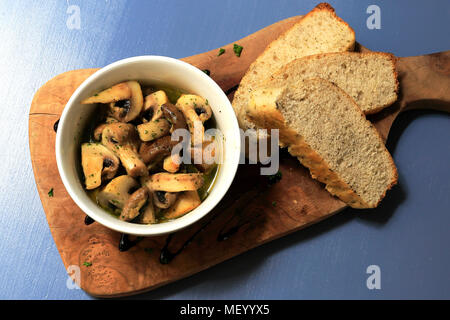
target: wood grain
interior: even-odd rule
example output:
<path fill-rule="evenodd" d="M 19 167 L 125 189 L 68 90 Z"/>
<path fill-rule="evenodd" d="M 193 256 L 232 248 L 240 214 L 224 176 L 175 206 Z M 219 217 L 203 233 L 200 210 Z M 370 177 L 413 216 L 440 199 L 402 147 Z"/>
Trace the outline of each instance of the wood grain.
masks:
<path fill-rule="evenodd" d="M 169 264 L 160 264 L 159 257 L 167 237 L 144 238 L 128 251 L 120 252 L 117 247 L 121 235 L 96 223 L 86 226 L 84 222 L 85 214 L 76 206 L 67 193 L 59 177 L 54 154 L 55 133 L 53 127 L 74 90 L 97 69 L 86 69 L 66 72 L 50 80 L 34 96 L 29 117 L 29 137 L 32 162 L 37 187 L 52 234 L 66 268 L 75 265 L 81 267 L 81 287 L 91 295 L 102 297 L 124 296 L 150 290 L 193 274 L 262 244 L 321 221 L 345 208 L 345 204 L 325 191 L 321 184 L 311 179 L 307 170 L 300 166 L 296 160 L 284 153 L 280 160 L 281 181 L 270 186 L 266 177 L 259 175 L 259 167 L 255 165 L 241 165 L 230 190 L 218 206 L 206 217 L 192 226 L 174 235 L 169 247 L 172 252 L 176 251 L 195 233 L 199 233 L 190 244 Z M 395 104 L 370 118 L 385 140 L 397 115 L 404 110 L 416 108 L 434 108 L 450 112 L 450 96 L 448 90 L 450 83 L 450 52 L 424 56 L 400 58 L 397 64 L 401 90 L 399 99 Z M 212 77 L 225 91 L 238 84 L 249 65 L 268 44 L 301 17 L 294 17 L 279 22 L 236 42 L 244 47 L 241 57 L 230 54 L 217 57 L 217 50 L 182 59 L 202 69 L 208 69 Z M 55 195 L 49 198 L 48 193 L 52 187 Z M 232 44 L 223 47 L 232 53 Z M 91 262 L 92 266 L 84 266 L 83 262 Z M 368 50 L 360 46 L 359 51 Z"/>

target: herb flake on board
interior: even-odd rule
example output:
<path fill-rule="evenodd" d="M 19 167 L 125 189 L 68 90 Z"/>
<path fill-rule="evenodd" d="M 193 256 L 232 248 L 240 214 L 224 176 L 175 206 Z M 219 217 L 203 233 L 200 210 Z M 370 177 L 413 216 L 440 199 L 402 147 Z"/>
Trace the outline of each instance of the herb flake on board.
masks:
<path fill-rule="evenodd" d="M 239 57 L 240 57 L 243 49 L 243 47 L 237 44 L 234 44 L 233 46 L 233 50 L 236 56 Z"/>

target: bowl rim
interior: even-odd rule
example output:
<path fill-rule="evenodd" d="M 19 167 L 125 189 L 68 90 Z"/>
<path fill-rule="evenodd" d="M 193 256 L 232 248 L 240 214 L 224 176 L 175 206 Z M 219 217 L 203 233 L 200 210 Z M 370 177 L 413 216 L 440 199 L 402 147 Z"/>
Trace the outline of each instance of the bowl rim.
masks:
<path fill-rule="evenodd" d="M 58 171 L 64 186 L 70 197 L 81 210 L 87 215 L 104 226 L 115 231 L 127 234 L 131 234 L 141 236 L 158 236 L 174 232 L 193 224 L 201 219 L 212 211 L 222 199 L 228 191 L 235 177 L 239 164 L 241 144 L 240 137 L 239 125 L 230 101 L 224 92 L 214 80 L 201 70 L 190 64 L 181 60 L 165 56 L 153 55 L 142 55 L 118 60 L 99 69 L 82 82 L 80 86 L 74 91 L 64 108 L 59 121 L 55 144 L 55 152 Z M 221 191 L 216 195 L 214 200 L 210 203 L 209 207 L 193 215 L 186 215 L 168 222 L 151 225 L 146 225 L 127 222 L 115 218 L 117 222 L 107 218 L 90 209 L 86 203 L 77 196 L 72 185 L 63 168 L 63 161 L 61 152 L 63 143 L 62 134 L 69 110 L 74 107 L 76 101 L 79 97 L 80 93 L 84 91 L 102 76 L 110 72 L 127 64 L 138 62 L 160 62 L 169 63 L 177 65 L 181 68 L 186 68 L 207 80 L 218 95 L 228 103 L 221 105 L 221 108 L 229 108 L 233 117 L 227 117 L 227 121 L 231 121 L 231 128 L 236 136 L 234 143 L 236 147 L 237 152 L 230 152 L 233 150 L 225 150 L 230 154 L 227 163 L 230 167 L 228 172 L 223 178 Z M 103 210 L 99 206 L 97 210 Z M 123 81 L 132 80 L 130 79 L 124 79 Z M 203 202 L 198 208 L 199 208 L 205 203 Z"/>

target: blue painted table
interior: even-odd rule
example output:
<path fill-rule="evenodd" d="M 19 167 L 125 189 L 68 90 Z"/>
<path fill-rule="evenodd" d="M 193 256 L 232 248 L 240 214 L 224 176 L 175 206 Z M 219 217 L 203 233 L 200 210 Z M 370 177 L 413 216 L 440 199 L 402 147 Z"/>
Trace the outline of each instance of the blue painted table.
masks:
<path fill-rule="evenodd" d="M 241 38 L 281 19 L 306 13 L 316 5 L 317 1 L 224 1 L 197 0 L 193 1 L 80 1 L 29 1 L 1 0 L 0 5 L 0 94 L 2 98 L 0 124 L 0 260 L 0 299 L 91 299 L 83 291 L 66 287 L 67 275 L 51 236 L 35 186 L 28 148 L 28 110 L 35 91 L 50 78 L 67 70 L 100 67 L 122 58 L 146 54 L 166 55 L 179 58 L 207 51 Z M 225 299 L 378 298 L 450 298 L 450 254 L 447 246 L 450 242 L 450 116 L 436 112 L 411 112 L 401 116 L 394 125 L 387 144 L 399 169 L 399 187 L 393 190 L 378 209 L 363 213 L 353 210 L 347 210 L 319 224 L 253 250 L 201 273 L 134 298 Z M 358 41 L 372 50 L 389 51 L 401 57 L 450 50 L 450 1 L 391 1 L 343 0 L 331 2 L 339 15 L 355 29 Z M 367 286 L 367 267 L 377 265 L 381 275 L 381 288 L 369 290 Z M 369 29 L 366 22 L 371 13 L 366 13 L 369 5 L 377 5 L 381 11 L 381 29 Z"/>

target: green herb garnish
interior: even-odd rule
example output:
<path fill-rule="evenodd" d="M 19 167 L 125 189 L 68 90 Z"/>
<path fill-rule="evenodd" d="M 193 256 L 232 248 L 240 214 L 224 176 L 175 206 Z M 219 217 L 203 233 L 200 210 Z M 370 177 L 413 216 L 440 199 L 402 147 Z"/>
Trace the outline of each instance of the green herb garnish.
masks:
<path fill-rule="evenodd" d="M 233 46 L 233 50 L 236 56 L 239 57 L 240 57 L 241 53 L 243 49 L 243 47 L 237 44 L 234 44 Z"/>
<path fill-rule="evenodd" d="M 225 53 L 225 49 L 221 48 L 220 48 L 218 53 L 217 56 L 219 56 Z"/>
<path fill-rule="evenodd" d="M 209 76 L 210 76 L 210 70 L 206 69 L 205 69 L 201 71 L 203 71 L 203 72 Z"/>
<path fill-rule="evenodd" d="M 49 198 L 50 197 L 53 197 L 54 195 L 53 190 L 55 189 L 51 188 L 48 193 Z"/>
<path fill-rule="evenodd" d="M 84 266 L 88 267 L 92 266 L 92 263 L 90 262 L 86 262 L 86 260 L 83 264 Z"/>
<path fill-rule="evenodd" d="M 276 207 L 277 203 L 276 201 L 272 201 L 272 206 L 275 207 Z"/>

